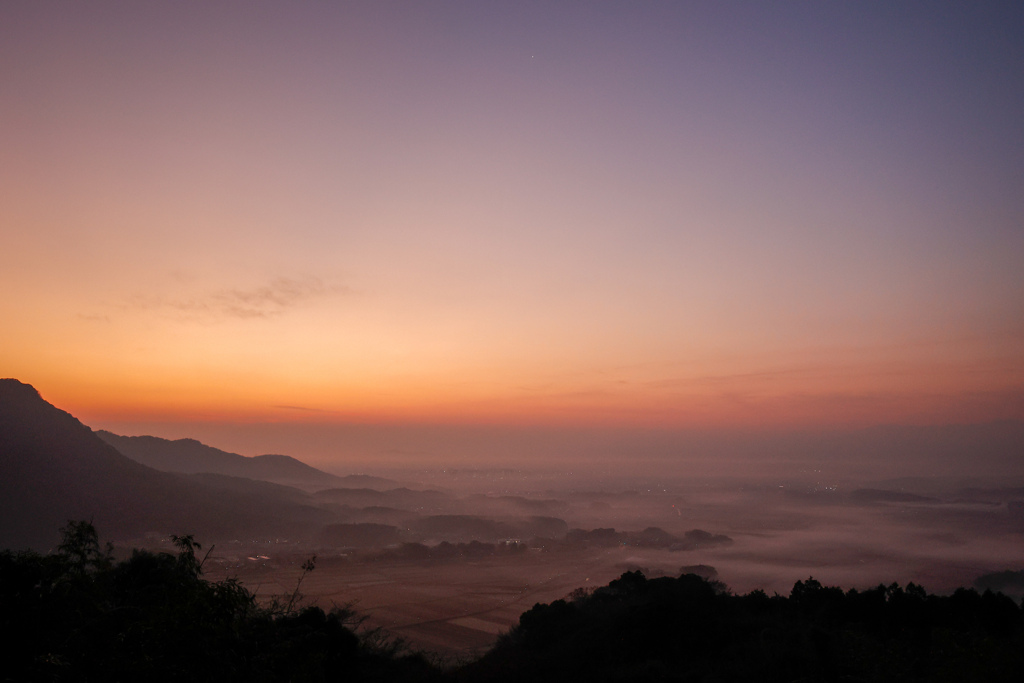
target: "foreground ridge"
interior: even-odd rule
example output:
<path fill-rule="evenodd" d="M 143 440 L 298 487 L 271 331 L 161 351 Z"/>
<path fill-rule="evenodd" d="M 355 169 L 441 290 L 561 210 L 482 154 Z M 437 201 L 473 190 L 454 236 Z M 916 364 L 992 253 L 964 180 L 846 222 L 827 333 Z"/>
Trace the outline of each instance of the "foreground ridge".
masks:
<path fill-rule="evenodd" d="M 8 636 L 4 677 L 21 681 L 79 680 L 434 681 L 854 681 L 1017 681 L 1024 662 L 1024 611 L 1003 594 L 961 588 L 949 596 L 930 595 L 921 586 L 892 584 L 861 591 L 824 586 L 813 578 L 797 582 L 788 597 L 757 592 L 734 596 L 723 584 L 692 574 L 648 580 L 640 571 L 628 572 L 597 590 L 577 589 L 565 599 L 535 606 L 481 660 L 446 669 L 377 632 L 361 630 L 359 617 L 350 610 L 303 605 L 297 589 L 315 561 L 304 564 L 289 602 L 260 606 L 251 592 L 234 579 L 211 582 L 202 577 L 201 546 L 191 536 L 173 537 L 178 554 L 134 550 L 127 559 L 115 563 L 109 546 L 101 547 L 95 528 L 87 522 L 69 522 L 58 550 L 51 554 L 0 552 L 0 627 Z"/>
<path fill-rule="evenodd" d="M 471 680 L 506 681 L 522 680 L 659 681 L 973 681 L 1018 680 L 1024 661 L 1024 613 L 1013 600 L 1001 594 L 960 588 L 950 596 L 929 595 L 921 586 L 894 584 L 861 591 L 824 586 L 813 578 L 797 582 L 788 598 L 757 591 L 741 596 L 731 594 L 724 585 L 689 573 L 678 578 L 648 579 L 639 571 L 626 573 L 606 586 L 592 591 L 578 590 L 564 600 L 534 605 L 485 657 L 465 669 Z"/>
<path fill-rule="evenodd" d="M 133 550 L 129 558 L 115 563 L 109 546 L 101 548 L 94 526 L 85 522 L 69 522 L 57 553 L 42 555 L 30 551 L 0 552 L 0 630 L 6 634 L 3 680 L 20 681 L 227 681 L 430 680 L 437 672 L 423 657 L 407 652 L 400 643 L 359 628 L 361 621 L 350 609 L 299 605 L 298 587 L 304 574 L 313 569 L 314 559 L 304 565 L 290 601 L 260 606 L 250 591 L 234 579 L 214 582 L 202 578 L 201 546 L 190 536 L 172 537 L 178 554 Z"/>

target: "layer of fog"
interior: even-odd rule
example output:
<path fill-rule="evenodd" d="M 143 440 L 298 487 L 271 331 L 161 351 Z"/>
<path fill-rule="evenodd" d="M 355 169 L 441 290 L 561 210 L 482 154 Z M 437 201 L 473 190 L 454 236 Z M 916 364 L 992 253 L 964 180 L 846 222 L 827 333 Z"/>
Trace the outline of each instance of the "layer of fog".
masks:
<path fill-rule="evenodd" d="M 995 571 L 1024 568 L 1024 477 L 988 480 L 937 477 L 891 480 L 847 480 L 842 484 L 815 482 L 812 471 L 782 480 L 770 477 L 662 478 L 620 476 L 583 482 L 567 475 L 560 488 L 550 473 L 537 477 L 542 490 L 532 489 L 529 471 L 507 472 L 437 472 L 435 482 L 463 492 L 461 513 L 498 517 L 524 514 L 522 499 L 544 504 L 537 511 L 563 518 L 570 528 L 639 531 L 655 527 L 680 538 L 695 528 L 730 537 L 733 543 L 682 551 L 626 546 L 606 550 L 606 561 L 647 569 L 648 573 L 677 574 L 682 566 L 703 564 L 716 567 L 720 579 L 739 592 L 761 589 L 786 593 L 795 580 L 813 575 L 821 581 L 850 588 L 894 582 L 922 584 L 936 592 L 971 585 L 978 576 Z M 473 497 L 468 488 L 487 488 L 487 497 Z M 428 472 L 418 472 L 419 481 L 428 480 Z"/>
<path fill-rule="evenodd" d="M 349 490 L 316 499 L 332 509 L 341 525 L 380 525 L 382 534 L 375 543 L 371 526 L 353 541 L 352 529 L 343 529 L 335 546 L 322 534 L 315 551 L 356 561 L 369 553 L 377 561 L 402 560 L 379 552 L 408 543 L 502 543 L 501 533 L 558 563 L 572 555 L 572 563 L 608 569 L 641 568 L 652 574 L 677 574 L 683 566 L 714 566 L 720 580 L 739 593 L 755 589 L 786 593 L 796 580 L 811 577 L 848 588 L 912 581 L 939 593 L 970 585 L 983 573 L 1024 569 L 1024 424 L 1012 422 L 978 426 L 896 427 L 827 432 L 779 433 L 597 429 L 548 429 L 372 425 L 247 425 L 243 435 L 250 447 L 192 424 L 185 435 L 251 454 L 285 452 L 338 475 L 369 474 L 386 479 L 378 492 Z M 587 539 L 573 544 L 549 528 L 555 543 L 534 539 L 537 518 L 562 520 L 565 530 L 611 529 L 634 534 L 653 527 L 681 541 L 693 530 L 730 537 L 732 543 L 693 547 L 683 542 L 654 547 L 630 536 L 606 548 Z M 443 516 L 460 516 L 484 519 L 493 525 L 476 539 L 464 522 L 446 529 Z"/>
<path fill-rule="evenodd" d="M 1024 568 L 1024 477 L 999 480 L 999 486 L 954 478 L 871 480 L 823 485 L 810 478 L 693 477 L 670 480 L 643 476 L 581 479 L 525 470 L 391 470 L 376 488 L 330 489 L 313 494 L 313 499 L 333 513 L 339 522 L 323 528 L 313 539 L 294 546 L 239 549 L 240 554 L 297 555 L 315 552 L 322 558 L 338 557 L 351 564 L 425 563 L 431 567 L 504 555 L 511 566 L 520 561 L 510 546 L 531 555 L 530 560 L 577 571 L 579 586 L 593 576 L 614 576 L 627 569 L 641 569 L 648 575 L 679 575 L 686 567 L 709 566 L 735 592 L 759 589 L 786 594 L 795 581 L 812 576 L 825 583 L 848 588 L 914 582 L 936 593 L 971 585 L 983 574 Z"/>

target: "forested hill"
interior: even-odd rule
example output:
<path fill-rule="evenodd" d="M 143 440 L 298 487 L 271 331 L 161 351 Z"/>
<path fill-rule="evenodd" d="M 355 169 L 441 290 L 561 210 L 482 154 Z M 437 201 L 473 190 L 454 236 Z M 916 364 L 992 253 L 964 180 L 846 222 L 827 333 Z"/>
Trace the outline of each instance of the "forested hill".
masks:
<path fill-rule="evenodd" d="M 0 552 L 0 630 L 6 634 L 3 680 L 206 681 L 448 681 L 468 683 L 491 681 L 691 681 L 973 681 L 1017 683 L 1024 668 L 1024 620 L 1017 604 L 1001 594 L 962 589 L 949 596 L 928 595 L 921 587 L 891 585 L 863 591 L 826 587 L 811 578 L 797 583 L 788 597 L 755 592 L 739 596 L 696 575 L 651 579 L 632 571 L 594 591 L 578 590 L 565 599 L 532 607 L 483 659 L 457 666 L 439 667 L 429 656 L 410 653 L 378 632 L 362 632 L 352 611 L 303 606 L 297 592 L 304 574 L 298 575 L 293 600 L 260 607 L 246 588 L 231 580 L 210 583 L 202 578 L 201 548 L 189 537 L 176 539 L 178 555 L 137 551 L 121 562 L 114 562 L 89 523 L 69 523 L 58 551 L 52 554 Z"/>
<path fill-rule="evenodd" d="M 729 593 L 724 586 L 693 575 L 648 580 L 639 572 L 631 572 L 592 592 L 578 591 L 568 599 L 535 606 L 521 616 L 519 625 L 503 637 L 487 655 L 463 669 L 464 680 L 481 681 L 851 681 L 1019 681 L 1024 667 L 1024 615 L 1018 605 L 1002 594 L 961 589 L 950 596 L 929 595 L 920 586 L 881 586 L 864 592 L 823 586 L 813 579 L 796 583 L 789 597 L 768 595 L 759 591 L 740 596 Z"/>

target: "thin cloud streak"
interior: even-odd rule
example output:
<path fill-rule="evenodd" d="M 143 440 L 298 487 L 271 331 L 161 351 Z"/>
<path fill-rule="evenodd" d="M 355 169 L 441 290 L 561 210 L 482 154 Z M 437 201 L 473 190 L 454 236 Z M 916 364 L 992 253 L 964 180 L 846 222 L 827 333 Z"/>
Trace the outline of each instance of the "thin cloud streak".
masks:
<path fill-rule="evenodd" d="M 229 288 L 210 291 L 186 298 L 139 295 L 133 297 L 123 308 L 156 312 L 163 315 L 185 321 L 200 322 L 215 322 L 226 319 L 245 320 L 265 319 L 278 317 L 311 301 L 329 296 L 351 294 L 351 289 L 344 286 L 328 286 L 315 277 L 301 279 L 280 277 L 264 285 L 248 288 Z"/>
<path fill-rule="evenodd" d="M 307 412 L 326 413 L 332 411 L 326 411 L 322 409 L 307 407 L 303 406 L 285 405 L 272 405 L 271 408 L 278 409 L 297 411 Z"/>
<path fill-rule="evenodd" d="M 1024 307 L 1021 166 L 1024 72 L 1019 71 L 1021 8 L 974 3 L 936 12 L 863 3 L 852 7 L 696 3 L 606 11 L 590 3 L 420 7 L 415 3 L 302 6 L 281 17 L 152 4 L 98 13 L 81 5 L 5 4 L 0 105 L 14 124 L 0 130 L 5 208 L 0 223 L 12 256 L 0 273 L 4 364 L 24 381 L 50 383 L 73 411 L 170 418 L 197 414 L 307 422 L 349 415 L 367 419 L 618 424 L 823 424 L 1024 417 L 1014 393 L 1024 388 Z M 327 414 L 273 407 L 319 406 Z"/>

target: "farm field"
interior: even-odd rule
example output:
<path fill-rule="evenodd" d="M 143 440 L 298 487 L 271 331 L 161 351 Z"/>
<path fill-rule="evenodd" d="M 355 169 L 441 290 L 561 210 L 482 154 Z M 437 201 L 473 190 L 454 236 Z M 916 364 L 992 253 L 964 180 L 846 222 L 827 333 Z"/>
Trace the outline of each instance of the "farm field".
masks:
<path fill-rule="evenodd" d="M 572 553 L 549 553 L 531 552 L 517 556 L 495 556 L 481 559 L 430 563 L 394 562 L 355 562 L 342 558 L 319 558 L 315 570 L 304 577 L 300 588 L 305 601 L 327 608 L 349 604 L 366 619 L 366 627 L 381 627 L 406 641 L 413 648 L 434 652 L 448 659 L 472 658 L 486 651 L 502 633 L 518 622 L 519 615 L 537 603 L 554 601 L 585 585 L 603 585 L 626 570 L 616 560 L 621 553 L 604 551 Z M 305 556 L 296 555 L 263 562 L 250 562 L 234 568 L 211 557 L 207 577 L 215 580 L 235 575 L 263 601 L 282 596 L 286 601 L 295 588 Z"/>
<path fill-rule="evenodd" d="M 972 584 L 982 575 L 1024 567 L 1021 518 L 1013 505 L 1002 500 L 1014 492 L 959 489 L 905 500 L 890 491 L 838 494 L 832 491 L 783 493 L 783 489 L 733 487 L 645 490 L 639 494 L 600 493 L 574 496 L 557 492 L 544 504 L 558 505 L 570 528 L 596 530 L 593 536 L 577 535 L 512 552 L 492 543 L 453 557 L 411 557 L 392 547 L 351 549 L 283 540 L 248 544 L 233 542 L 214 549 L 205 568 L 209 579 L 236 577 L 263 601 L 290 598 L 302 573 L 301 565 L 315 552 L 319 554 L 315 570 L 304 576 L 300 588 L 306 604 L 352 606 L 370 628 L 380 627 L 414 647 L 453 660 L 473 658 L 487 649 L 533 605 L 563 598 L 576 589 L 604 585 L 626 571 L 640 569 L 650 578 L 697 570 L 720 581 L 740 595 L 756 589 L 788 596 L 794 582 L 812 577 L 827 585 L 864 589 L 884 584 L 913 582 L 941 595 Z M 609 541 L 598 532 L 654 530 L 682 539 L 695 528 L 722 535 L 726 542 L 687 547 L 645 545 L 638 537 L 618 536 Z M 502 501 L 481 496 L 458 501 L 455 512 L 492 514 Z M 860 499 L 896 495 L 897 500 Z"/>

